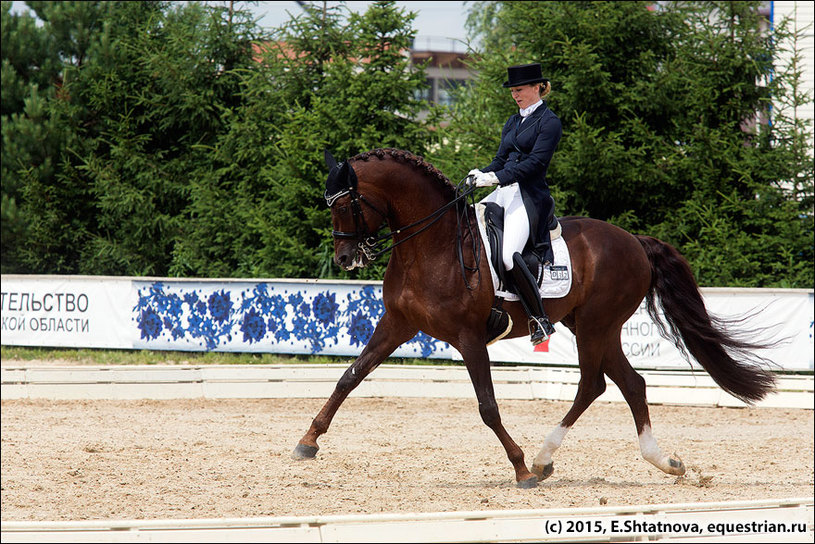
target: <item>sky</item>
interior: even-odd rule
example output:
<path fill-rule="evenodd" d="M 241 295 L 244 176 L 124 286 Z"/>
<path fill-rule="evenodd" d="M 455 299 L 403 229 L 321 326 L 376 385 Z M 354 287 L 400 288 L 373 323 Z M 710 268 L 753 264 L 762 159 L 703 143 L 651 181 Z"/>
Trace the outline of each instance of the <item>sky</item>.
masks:
<path fill-rule="evenodd" d="M 465 21 L 469 2 L 459 1 L 396 1 L 398 7 L 418 13 L 413 26 L 417 33 L 416 46 L 424 49 L 428 43 L 444 50 L 465 51 L 466 47 L 461 42 L 466 41 Z M 297 15 L 303 11 L 296 1 L 259 1 L 257 6 L 246 5 L 258 16 L 263 18 L 258 21 L 261 26 L 272 28 L 278 26 L 289 19 L 289 14 Z M 348 1 L 344 4 L 352 11 L 363 12 L 373 2 L 365 1 Z"/>
<path fill-rule="evenodd" d="M 467 51 L 464 44 L 466 40 L 465 21 L 470 2 L 462 1 L 396 1 L 398 7 L 417 13 L 413 26 L 416 31 L 415 47 L 423 49 L 435 49 L 445 51 Z M 256 6 L 247 1 L 244 6 L 253 11 L 259 20 L 261 27 L 272 28 L 278 27 L 292 16 L 302 13 L 302 9 L 296 1 L 258 1 Z M 363 12 L 373 2 L 365 1 L 348 1 L 344 4 L 352 11 Z M 13 1 L 12 13 L 27 9 L 23 1 Z M 332 6 L 340 2 L 331 2 Z"/>

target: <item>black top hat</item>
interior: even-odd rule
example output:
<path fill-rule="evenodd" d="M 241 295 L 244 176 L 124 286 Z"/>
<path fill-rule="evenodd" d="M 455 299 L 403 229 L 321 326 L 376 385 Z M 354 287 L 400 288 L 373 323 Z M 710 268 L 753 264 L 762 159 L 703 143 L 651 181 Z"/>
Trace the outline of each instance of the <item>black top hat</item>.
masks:
<path fill-rule="evenodd" d="M 532 64 L 520 65 L 507 68 L 508 80 L 502 84 L 506 88 L 548 81 L 542 75 L 541 65 L 537 62 Z"/>

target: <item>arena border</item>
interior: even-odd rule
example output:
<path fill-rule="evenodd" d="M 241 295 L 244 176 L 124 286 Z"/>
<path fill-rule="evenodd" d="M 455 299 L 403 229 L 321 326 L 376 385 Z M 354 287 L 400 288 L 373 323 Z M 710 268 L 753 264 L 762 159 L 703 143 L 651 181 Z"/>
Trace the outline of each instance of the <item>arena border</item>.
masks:
<path fill-rule="evenodd" d="M 813 542 L 813 498 L 801 498 L 707 503 L 696 503 L 560 509 L 481 511 L 395 514 L 199 519 L 65 521 L 61 522 L 5 521 L 0 524 L 2 542 L 353 542 L 616 542 L 647 541 L 696 542 Z"/>
<path fill-rule="evenodd" d="M 156 365 L 134 366 L 61 366 L 25 364 L 3 366 L 0 370 L 0 394 L 3 399 L 115 400 L 201 398 L 219 399 L 234 398 L 328 398 L 348 365 L 330 364 L 265 365 Z M 350 396 L 376 397 L 475 398 L 467 370 L 463 366 L 435 366 L 381 365 Z M 492 372 L 496 398 L 501 399 L 572 401 L 581 375 L 578 369 L 567 367 L 518 366 L 514 367 L 493 367 Z M 640 371 L 647 383 L 649 403 L 696 406 L 745 407 L 744 403 L 721 390 L 705 372 Z M 813 374 L 779 374 L 777 390 L 756 406 L 764 407 L 814 409 Z M 598 400 L 602 402 L 625 402 L 616 385 L 607 380 L 607 390 Z"/>
<path fill-rule="evenodd" d="M 2 542 L 404 542 L 408 534 L 411 542 L 618 542 L 641 541 L 706 542 L 813 542 L 813 498 L 752 501 L 564 509 L 286 517 L 168 520 L 113 520 L 53 522 L 2 521 Z M 2 398 L 120 399 L 173 398 L 327 398 L 347 365 L 46 366 L 34 365 L 2 366 Z M 464 367 L 383 365 L 353 393 L 361 397 L 470 397 L 474 394 Z M 572 400 L 580 372 L 573 368 L 495 367 L 493 373 L 497 398 Z M 657 404 L 744 406 L 720 390 L 705 373 L 641 371 L 649 385 L 649 402 Z M 741 534 L 702 534 L 672 530 L 695 520 L 708 524 L 713 520 L 729 523 L 759 523 L 759 530 L 784 524 L 806 524 L 806 532 L 782 535 L 770 531 Z M 812 375 L 780 375 L 780 392 L 769 405 L 813 409 Z M 671 530 L 640 530 L 599 534 L 588 530 L 567 534 L 556 528 L 577 520 L 584 527 L 611 527 L 611 522 L 666 523 Z M 623 401 L 615 386 L 599 400 Z"/>

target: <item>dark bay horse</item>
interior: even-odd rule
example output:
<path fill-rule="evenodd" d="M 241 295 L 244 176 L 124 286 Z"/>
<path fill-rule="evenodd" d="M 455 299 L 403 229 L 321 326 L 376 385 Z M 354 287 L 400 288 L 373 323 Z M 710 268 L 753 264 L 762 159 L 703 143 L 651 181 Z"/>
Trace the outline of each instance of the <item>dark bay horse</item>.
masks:
<path fill-rule="evenodd" d="M 774 387 L 774 377 L 750 351 L 765 347 L 736 337 L 707 312 L 689 265 L 676 249 L 654 238 L 634 235 L 605 222 L 579 217 L 561 217 L 562 233 L 569 246 L 573 272 L 572 290 L 564 298 L 544 300 L 545 309 L 554 324 L 559 322 L 575 334 L 581 376 L 573 405 L 556 428 L 547 436 L 529 471 L 524 455 L 502 425 L 492 383 L 487 346 L 487 320 L 495 297 L 486 255 L 461 250 L 461 236 L 466 247 L 478 233 L 473 224 L 462 226 L 459 213 L 467 203 L 455 200 L 455 188 L 442 173 L 419 157 L 402 150 L 378 149 L 355 156 L 339 165 L 327 154 L 330 173 L 326 185 L 326 199 L 331 208 L 334 233 L 335 262 L 345 270 L 367 265 L 371 258 L 370 239 L 386 221 L 394 244 L 383 282 L 384 313 L 367 346 L 339 380 L 334 391 L 294 450 L 294 458 L 314 458 L 318 449 L 317 438 L 326 432 L 339 406 L 356 386 L 399 346 L 421 331 L 453 346 L 461 354 L 474 387 L 482 421 L 495 432 L 513 466 L 518 487 L 532 487 L 553 473 L 552 456 L 573 424 L 606 387 L 605 374 L 620 388 L 632 411 L 643 457 L 667 474 L 680 475 L 686 471 L 681 459 L 663 453 L 652 434 L 644 380 L 632 367 L 621 349 L 621 328 L 645 298 L 652 319 L 683 353 L 689 352 L 725 391 L 749 403 L 762 399 Z M 504 304 L 516 325 L 507 337 L 527 336 L 526 315 L 519 301 Z M 658 301 L 664 313 L 665 325 L 658 314 Z"/>

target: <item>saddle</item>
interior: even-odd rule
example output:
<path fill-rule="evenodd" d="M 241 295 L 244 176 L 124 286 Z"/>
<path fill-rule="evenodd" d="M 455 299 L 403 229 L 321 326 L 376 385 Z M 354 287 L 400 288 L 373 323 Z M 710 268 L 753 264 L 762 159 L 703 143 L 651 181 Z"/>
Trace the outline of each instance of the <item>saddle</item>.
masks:
<path fill-rule="evenodd" d="M 483 216 L 478 219 L 483 228 L 482 234 L 490 248 L 489 252 L 491 266 L 497 278 L 496 293 L 508 292 L 507 286 L 511 283 L 507 281 L 508 273 L 504 266 L 502 257 L 504 220 L 504 209 L 496 203 L 479 203 Z M 560 223 L 553 215 L 549 219 L 545 240 L 539 240 L 537 248 L 527 242 L 522 253 L 522 257 L 538 286 L 542 285 L 545 269 L 549 269 L 548 275 L 553 276 L 553 269 L 565 269 L 565 266 L 553 267 L 555 259 L 552 241 L 560 237 L 561 231 Z M 496 294 L 487 324 L 488 340 L 487 345 L 494 343 L 508 334 L 512 328 L 512 321 L 509 315 L 502 307 L 505 298 Z"/>
<path fill-rule="evenodd" d="M 502 258 L 504 222 L 504 209 L 494 202 L 484 203 L 484 225 L 491 250 L 490 252 L 491 263 L 498 276 L 499 282 L 496 290 L 503 291 L 509 283 L 507 279 L 507 275 Z M 543 278 L 544 266 L 554 263 L 554 257 L 551 240 L 560 235 L 560 225 L 556 217 L 552 216 L 547 226 L 546 239 L 540 240 L 538 246 L 544 250 L 535 249 L 529 242 L 525 246 L 521 255 L 527 267 L 534 277 L 539 286 Z"/>

